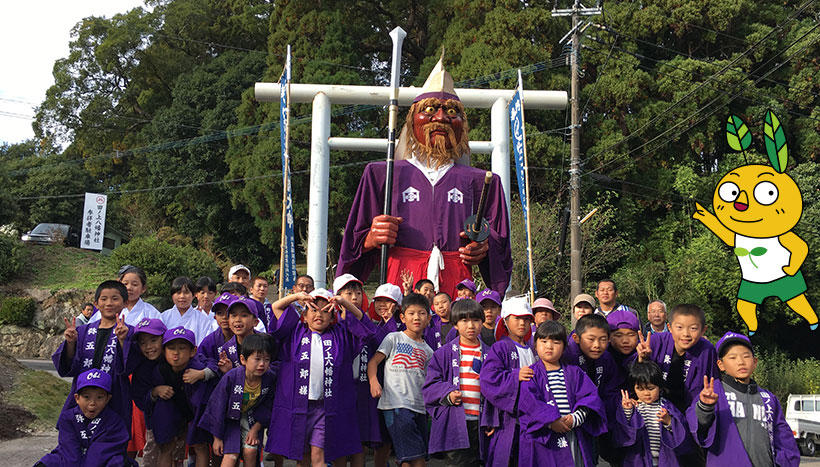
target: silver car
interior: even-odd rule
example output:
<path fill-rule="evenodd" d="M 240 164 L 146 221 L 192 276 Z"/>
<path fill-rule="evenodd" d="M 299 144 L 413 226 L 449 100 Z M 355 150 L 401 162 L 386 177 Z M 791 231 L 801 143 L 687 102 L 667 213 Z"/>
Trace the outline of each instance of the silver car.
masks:
<path fill-rule="evenodd" d="M 21 240 L 26 243 L 47 245 L 54 244 L 62 244 L 69 236 L 70 226 L 66 224 L 46 223 L 40 223 L 32 230 L 26 234 L 22 235 Z"/>

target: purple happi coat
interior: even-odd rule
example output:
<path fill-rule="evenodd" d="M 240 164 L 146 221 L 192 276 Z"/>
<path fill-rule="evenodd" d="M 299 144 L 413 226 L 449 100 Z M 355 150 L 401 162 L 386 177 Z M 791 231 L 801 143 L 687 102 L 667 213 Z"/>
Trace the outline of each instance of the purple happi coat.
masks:
<path fill-rule="evenodd" d="M 520 369 L 516 343 L 507 336 L 491 346 L 483 363 L 480 381 L 482 395 L 486 398 L 480 420 L 480 427 L 495 430 L 490 437 L 486 457 L 486 466 L 507 466 L 511 457 L 511 452 L 515 433 L 518 428 L 519 373 Z"/>
<path fill-rule="evenodd" d="M 125 455 L 130 435 L 130 431 L 120 416 L 108 406 L 95 418 L 90 420 L 85 417 L 78 406 L 61 412 L 57 423 L 58 435 L 58 446 L 50 453 L 39 460 L 47 467 L 95 467 L 99 466 L 114 467 L 138 465 Z M 13 462 L 10 458 L 5 462 Z"/>
<path fill-rule="evenodd" d="M 231 370 L 222 377 L 210 397 L 198 426 L 209 432 L 215 437 L 223 440 L 225 453 L 241 453 L 242 442 L 240 422 L 246 369 L 243 365 Z M 254 406 L 248 411 L 248 424 L 250 428 L 258 421 L 264 427 L 259 433 L 259 440 L 264 439 L 264 430 L 269 426 L 272 408 L 274 385 L 277 376 L 270 369 L 262 377 L 260 385 L 260 394 Z"/>
<path fill-rule="evenodd" d="M 152 430 L 155 441 L 159 444 L 167 443 L 180 433 L 180 426 L 183 422 L 183 414 L 175 399 L 166 400 L 161 398 L 153 399 L 150 392 L 157 386 L 164 385 L 170 385 L 163 376 L 159 366 L 166 365 L 162 356 L 157 361 L 142 365 L 134 372 L 133 379 L 134 400 L 136 404 L 145 414 L 147 428 Z M 197 426 L 207 400 L 207 383 L 201 380 L 193 384 L 184 383 L 183 387 L 188 405 L 193 415 L 185 430 L 187 445 L 210 443 L 210 434 Z M 192 358 L 186 369 L 195 369 L 200 370 L 205 367 L 199 359 Z"/>
<path fill-rule="evenodd" d="M 220 354 L 223 350 L 223 348 L 227 341 L 224 336 L 222 329 L 218 328 L 203 339 L 197 349 L 196 355 L 205 366 L 216 374 L 218 379 L 221 374 L 218 366 L 218 362 L 220 358 Z"/>
<path fill-rule="evenodd" d="M 543 363 L 539 359 L 533 366 L 534 374 L 531 380 L 522 382 L 519 405 L 521 428 L 519 455 L 519 466 L 560 467 L 575 465 L 567 437 L 550 429 L 549 425 L 561 416 L 552 394 L 549 390 L 547 371 Z M 565 381 L 567 397 L 571 412 L 583 406 L 589 410 L 582 426 L 573 429 L 585 466 L 595 466 L 592 456 L 592 440 L 607 431 L 607 423 L 603 404 L 593 383 L 580 368 L 570 365 L 562 365 Z"/>
<path fill-rule="evenodd" d="M 721 381 L 716 377 L 713 391 L 719 396 L 715 409 L 715 420 L 703 436 L 698 433 L 698 422 L 696 408 L 698 399 L 695 399 L 685 414 L 688 429 L 698 444 L 707 451 L 707 466 L 753 467 L 737 428 Z M 791 429 L 786 421 L 779 401 L 772 393 L 762 388 L 758 388 L 766 411 L 764 423 L 769 434 L 770 447 L 774 464 L 778 467 L 797 467 L 800 463 L 800 453 Z"/>
<path fill-rule="evenodd" d="M 405 219 L 399 227 L 396 246 L 429 252 L 434 244 L 443 252 L 457 251 L 464 243 L 459 234 L 463 229 L 464 220 L 475 213 L 483 185 L 485 170 L 457 164 L 450 168 L 433 187 L 422 171 L 406 160 L 395 161 L 392 203 L 392 215 Z M 361 252 L 373 218 L 381 214 L 384 202 L 385 162 L 372 162 L 365 167 L 348 218 L 340 250 L 337 274 L 350 273 L 364 282 L 379 261 L 379 249 Z M 490 288 L 502 294 L 506 291 L 512 269 L 508 216 L 503 190 L 498 176 L 494 175 L 489 189 L 485 213 L 490 226 L 489 249 L 487 256 L 479 265 L 480 272 Z"/>
<path fill-rule="evenodd" d="M 130 428 L 132 410 L 130 384 L 126 368 L 129 350 L 139 350 L 132 343 L 134 336 L 133 328 L 129 327 L 129 331 L 125 341 L 124 349 L 120 345 L 112 328 L 101 360 L 97 368 L 109 374 L 112 378 L 112 398 L 109 405 L 122 419 Z M 61 377 L 73 377 L 71 388 L 67 399 L 63 407 L 63 411 L 76 406 L 74 395 L 76 391 L 76 377 L 81 373 L 92 368 L 96 345 L 96 335 L 101 321 L 95 322 L 77 327 L 78 338 L 73 359 L 69 360 L 65 352 L 66 341 L 62 342 L 52 356 L 52 360 L 56 370 Z"/>
<path fill-rule="evenodd" d="M 354 367 L 358 362 L 358 366 L 354 368 L 354 378 L 356 394 L 356 409 L 361 441 L 372 443 L 381 443 L 387 441 L 379 422 L 378 399 L 372 397 L 367 374 L 367 364 L 377 350 L 386 335 L 395 331 L 396 325 L 392 318 L 375 326 L 375 333 L 368 339 L 358 355 L 358 359 L 354 360 Z M 369 321 L 369 317 L 365 314 L 362 319 Z M 358 369 L 358 379 L 356 375 Z"/>
<path fill-rule="evenodd" d="M 700 392 L 703 388 L 703 375 L 718 378 L 719 374 L 716 362 L 717 354 L 714 345 L 704 338 L 700 338 L 699 342 L 684 353 L 684 368 L 685 402 L 687 406 L 698 400 Z M 666 380 L 671 364 L 672 355 L 675 351 L 674 340 L 670 332 L 653 334 L 650 340 L 650 346 L 652 350 L 650 359 L 657 363 L 663 373 L 664 380 Z"/>
<path fill-rule="evenodd" d="M 653 467 L 653 462 L 648 431 L 645 426 L 643 418 L 637 409 L 633 409 L 632 417 L 628 421 L 622 408 L 616 411 L 616 419 L 611 430 L 613 442 L 616 446 L 625 448 L 623 452 L 624 456 L 623 463 L 624 467 Z M 677 467 L 679 465 L 675 451 L 687 438 L 688 429 L 684 417 L 672 403 L 665 399 L 661 398 L 661 406 L 667 410 L 672 418 L 670 429 L 660 426 L 661 438 L 658 461 L 659 466 Z"/>
<path fill-rule="evenodd" d="M 280 367 L 273 405 L 269 437 L 264 450 L 293 459 L 302 459 L 309 434 L 306 427 L 311 340 L 311 330 L 302 322 L 291 304 L 277 322 L 277 328 L 272 335 L 279 344 Z M 366 341 L 375 331 L 374 325 L 368 320 L 358 320 L 348 312 L 347 318 L 332 325 L 321 334 L 323 344 L 324 364 L 324 381 L 325 445 L 325 459 L 329 461 L 361 452 L 361 441 L 357 422 L 354 384 L 352 371 L 353 359 L 360 351 Z"/>
<path fill-rule="evenodd" d="M 453 341 L 435 351 L 432 358 L 428 364 L 427 373 L 422 391 L 426 409 L 432 420 L 428 450 L 430 454 L 469 448 L 470 444 L 467 428 L 466 417 L 463 405 L 454 406 L 441 403 L 453 391 L 460 390 L 460 364 L 461 358 L 459 341 Z M 488 440 L 482 429 L 479 428 L 479 458 L 485 459 Z M 474 361 L 473 367 L 481 377 L 482 363 L 489 347 L 479 340 L 482 358 Z M 480 412 L 484 411 L 485 404 L 482 397 Z M 485 386 L 481 385 L 482 393 Z"/>

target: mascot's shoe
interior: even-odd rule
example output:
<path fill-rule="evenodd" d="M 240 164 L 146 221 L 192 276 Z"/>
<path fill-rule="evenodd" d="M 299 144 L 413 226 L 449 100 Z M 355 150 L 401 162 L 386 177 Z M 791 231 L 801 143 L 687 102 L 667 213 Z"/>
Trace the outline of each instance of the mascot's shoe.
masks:
<path fill-rule="evenodd" d="M 817 330 L 818 326 L 818 323 L 813 323 L 815 324 L 810 325 L 810 328 L 812 331 Z"/>

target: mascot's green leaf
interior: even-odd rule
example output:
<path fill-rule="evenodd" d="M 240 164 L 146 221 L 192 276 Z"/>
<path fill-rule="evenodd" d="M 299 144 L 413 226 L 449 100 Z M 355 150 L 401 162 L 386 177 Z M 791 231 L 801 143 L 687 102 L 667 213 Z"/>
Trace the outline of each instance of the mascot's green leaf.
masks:
<path fill-rule="evenodd" d="M 772 166 L 777 172 L 782 173 L 785 171 L 788 160 L 788 152 L 784 129 L 775 114 L 768 110 L 765 115 L 764 132 L 764 136 L 766 151 Z"/>
<path fill-rule="evenodd" d="M 746 125 L 741 118 L 735 115 L 730 115 L 727 120 L 726 133 L 727 141 L 730 147 L 735 151 L 744 151 L 752 144 L 752 137 Z"/>

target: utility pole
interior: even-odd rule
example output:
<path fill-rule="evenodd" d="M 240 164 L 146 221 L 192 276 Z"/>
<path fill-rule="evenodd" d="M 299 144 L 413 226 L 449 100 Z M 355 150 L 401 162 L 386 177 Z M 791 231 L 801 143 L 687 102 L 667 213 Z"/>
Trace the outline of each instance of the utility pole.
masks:
<path fill-rule="evenodd" d="M 564 42 L 569 36 L 571 43 L 570 67 L 571 79 L 570 99 L 571 105 L 571 156 L 569 173 L 571 194 L 570 207 L 570 241 L 571 252 L 570 263 L 571 293 L 570 300 L 582 292 L 580 213 L 580 136 L 581 119 L 579 104 L 580 95 L 579 74 L 579 64 L 580 38 L 581 32 L 589 25 L 580 19 L 580 17 L 601 14 L 600 0 L 596 8 L 587 8 L 582 5 L 579 0 L 574 0 L 573 8 L 567 9 L 552 9 L 552 17 L 572 16 L 572 28 L 558 43 Z"/>

